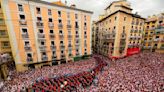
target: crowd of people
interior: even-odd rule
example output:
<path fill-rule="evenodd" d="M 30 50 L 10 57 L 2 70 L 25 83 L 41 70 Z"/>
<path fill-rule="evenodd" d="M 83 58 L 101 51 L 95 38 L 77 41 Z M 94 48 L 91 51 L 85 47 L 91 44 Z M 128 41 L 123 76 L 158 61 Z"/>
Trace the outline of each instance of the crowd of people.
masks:
<path fill-rule="evenodd" d="M 93 57 L 87 60 L 78 61 L 56 66 L 47 66 L 40 69 L 30 70 L 26 71 L 23 73 L 17 73 L 14 71 L 10 73 L 11 79 L 10 81 L 5 81 L 2 91 L 3 92 L 16 92 L 21 90 L 23 92 L 27 92 L 25 91 L 32 92 L 47 92 L 68 91 L 75 92 L 73 91 L 84 92 L 138 92 L 146 92 L 144 91 L 153 92 L 162 92 L 164 89 L 164 54 L 151 53 L 147 52 L 143 52 L 138 54 L 120 59 L 114 61 L 100 55 L 93 55 Z"/>
<path fill-rule="evenodd" d="M 122 59 L 116 60 L 114 64 L 110 65 L 110 67 L 106 67 L 102 73 L 97 76 L 99 81 L 98 85 L 96 86 L 93 85 L 91 89 L 85 89 L 88 90 L 92 92 L 133 92 L 163 92 L 164 90 L 164 54 L 150 53 L 143 53 L 145 52 L 128 57 Z M 107 62 L 109 61 L 108 59 Z"/>
<path fill-rule="evenodd" d="M 46 78 L 51 78 L 58 77 L 66 75 L 73 75 L 79 73 L 83 71 L 88 71 L 90 69 L 94 68 L 96 64 L 95 59 L 93 58 L 91 58 L 87 60 L 83 60 L 76 62 L 72 62 L 67 64 L 63 64 L 56 66 L 47 66 L 40 69 L 30 70 L 28 70 L 22 73 L 18 73 L 15 71 L 10 71 L 9 76 L 10 76 L 10 80 L 4 82 L 4 84 L 1 90 L 4 92 L 12 92 L 10 91 L 14 92 L 23 88 L 27 88 L 31 85 L 37 80 L 43 79 Z"/>

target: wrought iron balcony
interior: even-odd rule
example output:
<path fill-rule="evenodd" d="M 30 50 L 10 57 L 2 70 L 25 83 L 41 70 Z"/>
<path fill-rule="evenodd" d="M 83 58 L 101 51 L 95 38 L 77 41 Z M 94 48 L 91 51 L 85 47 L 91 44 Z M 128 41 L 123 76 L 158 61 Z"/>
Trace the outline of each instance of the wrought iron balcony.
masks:
<path fill-rule="evenodd" d="M 37 27 L 42 28 L 44 27 L 43 22 L 39 21 L 36 22 Z"/>
<path fill-rule="evenodd" d="M 64 38 L 64 35 L 63 34 L 59 34 L 59 38 L 62 39 Z"/>
<path fill-rule="evenodd" d="M 56 60 L 57 59 L 57 55 L 55 54 L 56 55 L 52 55 L 52 60 Z"/>
<path fill-rule="evenodd" d="M 72 37 L 72 35 L 70 34 L 68 34 L 68 38 L 71 39 Z"/>
<path fill-rule="evenodd" d="M 79 28 L 78 24 L 76 27 L 75 25 L 75 30 L 78 30 Z"/>
<path fill-rule="evenodd" d="M 70 44 L 67 45 L 69 46 L 67 47 L 72 48 L 72 45 Z"/>
<path fill-rule="evenodd" d="M 49 35 L 51 39 L 55 38 L 55 35 L 52 33 L 49 34 Z"/>
<path fill-rule="evenodd" d="M 154 38 L 154 42 L 159 42 L 160 40 L 160 38 L 156 38 L 155 40 Z"/>
<path fill-rule="evenodd" d="M 29 38 L 29 37 L 28 33 L 22 33 L 22 38 Z"/>
<path fill-rule="evenodd" d="M 25 26 L 27 25 L 27 21 L 25 20 L 19 20 L 19 24 Z"/>
<path fill-rule="evenodd" d="M 46 56 L 42 56 L 41 59 L 43 61 L 48 61 L 48 57 Z"/>
<path fill-rule="evenodd" d="M 63 28 L 63 24 L 61 23 L 59 23 L 58 26 L 59 29 L 62 29 Z"/>
<path fill-rule="evenodd" d="M 45 38 L 45 34 L 43 33 L 38 33 L 38 38 Z"/>
<path fill-rule="evenodd" d="M 67 29 L 71 29 L 72 28 L 71 24 L 67 24 Z"/>
<path fill-rule="evenodd" d="M 33 62 L 33 58 L 31 57 L 27 57 L 26 61 L 27 59 L 27 62 Z"/>
<path fill-rule="evenodd" d="M 79 38 L 79 34 L 76 34 L 76 38 Z"/>
<path fill-rule="evenodd" d="M 54 23 L 53 22 L 49 22 L 48 25 L 50 29 L 53 29 L 54 27 Z"/>
<path fill-rule="evenodd" d="M 84 30 L 87 30 L 87 26 L 84 26 Z"/>
<path fill-rule="evenodd" d="M 46 51 L 46 46 L 44 45 L 40 45 L 39 48 L 41 52 L 44 51 Z"/>
<path fill-rule="evenodd" d="M 51 50 L 56 51 L 56 46 L 54 45 L 52 45 L 50 46 Z"/>
<path fill-rule="evenodd" d="M 26 46 L 23 48 L 27 51 L 31 51 L 31 47 L 30 46 Z"/>
<path fill-rule="evenodd" d="M 84 38 L 87 38 L 87 35 L 84 35 Z"/>
<path fill-rule="evenodd" d="M 65 54 L 61 53 L 61 54 L 60 58 L 63 59 L 65 59 L 65 57 L 66 59 Z"/>
<path fill-rule="evenodd" d="M 64 44 L 60 44 L 60 48 L 61 50 L 65 49 L 65 48 Z"/>

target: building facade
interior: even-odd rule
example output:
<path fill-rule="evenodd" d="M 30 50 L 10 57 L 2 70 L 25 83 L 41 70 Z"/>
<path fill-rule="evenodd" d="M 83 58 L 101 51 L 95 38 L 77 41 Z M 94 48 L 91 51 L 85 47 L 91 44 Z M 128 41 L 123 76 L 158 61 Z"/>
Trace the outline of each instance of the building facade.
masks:
<path fill-rule="evenodd" d="M 39 68 L 43 66 L 50 65 L 55 65 L 68 62 L 74 60 L 74 58 L 79 57 L 86 55 L 90 55 L 91 53 L 91 18 L 92 12 L 84 10 L 78 9 L 75 7 L 71 7 L 63 5 L 58 2 L 58 4 L 45 2 L 46 1 L 36 0 L 1 0 L 2 5 L 4 14 L 6 17 L 6 23 L 13 55 L 15 62 L 17 71 L 21 71 L 26 70 L 30 68 Z"/>
<path fill-rule="evenodd" d="M 164 13 L 160 13 L 162 14 L 154 15 L 146 19 L 144 31 L 144 37 L 143 42 L 144 42 L 143 46 L 144 45 L 143 49 L 146 50 L 148 50 L 154 52 L 164 53 Z"/>
<path fill-rule="evenodd" d="M 97 34 L 98 39 L 97 41 L 98 43 L 95 50 L 99 53 L 105 56 L 107 56 L 113 58 L 117 58 L 122 57 L 136 53 L 140 50 L 143 30 L 144 21 L 145 19 L 140 16 L 136 13 L 137 14 L 133 14 L 132 11 L 130 4 L 126 1 L 125 0 L 121 0 L 119 1 L 115 1 L 110 4 L 105 10 L 104 18 L 101 19 L 96 22 L 97 27 L 98 31 L 98 36 Z"/>
<path fill-rule="evenodd" d="M 3 13 L 3 8 L 1 4 L 1 0 L 0 1 L 0 54 L 3 53 L 10 53 L 11 55 L 11 49 L 9 41 L 9 39 L 7 31 L 6 22 L 5 21 L 5 17 Z"/>

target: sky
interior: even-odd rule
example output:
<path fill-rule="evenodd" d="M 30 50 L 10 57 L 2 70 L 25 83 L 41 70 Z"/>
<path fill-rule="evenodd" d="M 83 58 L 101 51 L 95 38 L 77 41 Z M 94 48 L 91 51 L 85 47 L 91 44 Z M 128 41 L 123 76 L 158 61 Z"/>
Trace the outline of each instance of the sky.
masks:
<path fill-rule="evenodd" d="M 159 14 L 160 12 L 164 12 L 164 0 L 126 0 L 130 3 L 133 10 L 133 13 L 138 12 L 138 14 L 145 18 L 147 18 L 147 17 L 155 14 Z M 108 6 L 109 6 L 112 1 L 119 1 L 117 0 L 65 0 L 67 1 L 67 5 L 75 4 L 77 8 L 87 10 L 92 11 L 95 13 L 92 16 L 92 20 L 98 20 L 98 17 L 99 15 L 104 13 L 104 9 Z M 42 1 L 52 2 L 57 1 L 59 0 L 44 0 Z M 66 1 L 64 0 L 60 0 L 64 3 Z"/>

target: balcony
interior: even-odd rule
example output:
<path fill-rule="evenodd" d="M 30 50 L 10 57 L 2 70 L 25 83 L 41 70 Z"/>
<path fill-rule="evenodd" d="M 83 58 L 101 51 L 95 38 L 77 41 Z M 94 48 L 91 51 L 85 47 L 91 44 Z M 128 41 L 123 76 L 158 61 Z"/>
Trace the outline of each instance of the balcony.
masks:
<path fill-rule="evenodd" d="M 28 33 L 23 33 L 22 36 L 22 38 L 29 38 L 29 37 Z"/>
<path fill-rule="evenodd" d="M 80 43 L 75 43 L 75 46 L 79 47 L 80 45 Z"/>
<path fill-rule="evenodd" d="M 87 35 L 84 35 L 84 38 L 87 38 Z"/>
<path fill-rule="evenodd" d="M 160 40 L 161 39 L 158 38 L 154 39 L 154 42 L 159 42 Z"/>
<path fill-rule="evenodd" d="M 40 58 L 42 59 L 40 60 L 44 61 L 48 61 L 48 57 L 46 56 L 44 56 Z"/>
<path fill-rule="evenodd" d="M 24 47 L 25 51 L 31 51 L 31 47 L 30 46 L 26 46 Z"/>
<path fill-rule="evenodd" d="M 70 34 L 68 34 L 68 39 L 72 39 L 72 35 Z"/>
<path fill-rule="evenodd" d="M 54 23 L 53 22 L 49 22 L 48 25 L 50 29 L 53 29 L 54 27 Z"/>
<path fill-rule="evenodd" d="M 155 30 L 155 27 L 152 27 L 148 29 L 151 31 Z"/>
<path fill-rule="evenodd" d="M 84 44 L 84 47 L 87 47 L 87 44 Z"/>
<path fill-rule="evenodd" d="M 75 25 L 75 30 L 78 30 L 79 28 L 78 24 L 76 27 Z"/>
<path fill-rule="evenodd" d="M 52 51 L 56 51 L 56 46 L 55 45 L 51 45 L 50 47 Z"/>
<path fill-rule="evenodd" d="M 27 62 L 33 62 L 33 58 L 31 57 L 27 57 L 26 61 L 27 59 Z"/>
<path fill-rule="evenodd" d="M 62 50 L 66 49 L 65 48 L 64 44 L 60 44 L 60 49 Z"/>
<path fill-rule="evenodd" d="M 6 34 L 0 34 L 0 38 L 8 38 L 8 35 Z"/>
<path fill-rule="evenodd" d="M 157 49 L 157 46 L 153 46 L 153 49 Z"/>
<path fill-rule="evenodd" d="M 67 24 L 67 29 L 71 29 L 72 28 L 71 24 Z"/>
<path fill-rule="evenodd" d="M 164 50 L 164 46 L 161 46 L 160 49 Z"/>
<path fill-rule="evenodd" d="M 142 48 L 147 49 L 151 49 L 153 47 L 151 46 L 145 46 Z"/>
<path fill-rule="evenodd" d="M 87 30 L 87 26 L 84 26 L 84 30 Z"/>
<path fill-rule="evenodd" d="M 19 24 L 22 26 L 26 26 L 27 25 L 27 21 L 25 20 L 19 20 Z"/>
<path fill-rule="evenodd" d="M 70 44 L 69 43 L 68 48 L 72 48 L 72 45 Z"/>
<path fill-rule="evenodd" d="M 38 38 L 40 39 L 44 39 L 45 38 L 45 34 L 43 33 L 38 33 Z"/>
<path fill-rule="evenodd" d="M 79 38 L 79 34 L 76 34 L 76 38 Z"/>
<path fill-rule="evenodd" d="M 62 52 L 60 58 L 61 59 L 65 59 L 66 58 L 64 54 Z"/>
<path fill-rule="evenodd" d="M 11 49 L 11 46 L 3 46 L 0 48 L 5 49 Z"/>
<path fill-rule="evenodd" d="M 40 45 L 39 48 L 41 52 L 44 51 L 42 52 L 46 51 L 46 46 L 44 45 Z"/>
<path fill-rule="evenodd" d="M 164 34 L 164 27 L 159 28 L 155 29 L 155 33 L 157 33 Z"/>
<path fill-rule="evenodd" d="M 55 35 L 52 33 L 50 33 L 49 36 L 52 40 L 53 39 L 55 38 Z"/>
<path fill-rule="evenodd" d="M 38 28 L 43 28 L 44 27 L 43 22 L 39 21 L 37 21 L 36 24 Z"/>
<path fill-rule="evenodd" d="M 63 24 L 61 23 L 58 24 L 58 29 L 62 29 L 63 28 Z"/>
<path fill-rule="evenodd" d="M 57 55 L 55 54 L 56 55 L 52 55 L 52 60 L 57 60 Z"/>
<path fill-rule="evenodd" d="M 59 38 L 62 39 L 64 38 L 64 35 L 63 34 L 59 34 Z"/>

